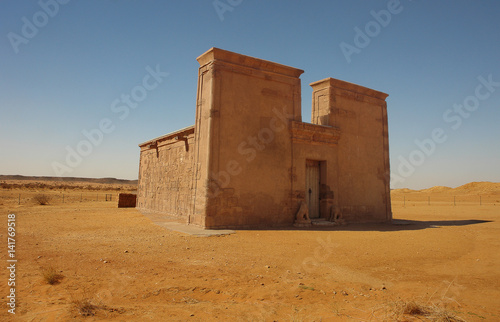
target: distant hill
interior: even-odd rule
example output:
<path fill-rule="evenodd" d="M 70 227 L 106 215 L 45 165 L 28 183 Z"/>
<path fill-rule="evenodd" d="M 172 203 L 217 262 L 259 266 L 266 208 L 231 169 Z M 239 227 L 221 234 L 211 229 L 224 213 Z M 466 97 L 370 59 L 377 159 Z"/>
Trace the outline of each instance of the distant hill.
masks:
<path fill-rule="evenodd" d="M 406 188 L 401 188 L 399 189 L 392 189 L 391 192 L 394 193 L 407 193 L 416 192 L 416 190 L 414 190 Z"/>
<path fill-rule="evenodd" d="M 86 183 L 109 184 L 122 184 L 137 185 L 139 180 L 130 180 L 111 178 L 90 178 L 68 177 L 57 177 L 35 176 L 9 175 L 0 175 L 0 180 L 16 180 L 25 181 L 23 180 L 30 181 L 56 181 L 70 183 L 79 182 Z"/>
<path fill-rule="evenodd" d="M 477 194 L 500 194 L 500 183 L 486 182 L 472 182 L 463 185 L 456 188 L 452 189 L 453 191 L 458 193 Z"/>
<path fill-rule="evenodd" d="M 425 189 L 419 190 L 412 190 L 407 188 L 397 189 L 393 189 L 391 192 L 394 194 L 409 193 L 425 193 L 429 194 L 433 193 L 460 194 L 469 194 L 473 195 L 486 194 L 491 194 L 493 195 L 500 194 L 500 183 L 490 182 L 471 182 L 455 188 L 453 188 L 442 186 L 437 186 Z"/>
<path fill-rule="evenodd" d="M 435 186 L 430 188 L 419 190 L 419 192 L 434 193 L 439 193 L 446 192 L 450 190 L 454 190 L 452 188 L 444 186 Z"/>

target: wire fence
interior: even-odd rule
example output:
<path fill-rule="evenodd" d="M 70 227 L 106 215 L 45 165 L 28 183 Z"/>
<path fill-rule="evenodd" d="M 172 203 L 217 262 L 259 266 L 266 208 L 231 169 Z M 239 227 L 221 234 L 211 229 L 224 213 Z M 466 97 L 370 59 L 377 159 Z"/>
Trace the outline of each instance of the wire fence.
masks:
<path fill-rule="evenodd" d="M 24 205 L 59 204 L 70 203 L 93 202 L 118 202 L 118 197 L 120 193 L 137 193 L 134 191 L 110 192 L 104 191 L 87 191 L 83 192 L 73 191 L 0 191 L 0 205 Z"/>
<path fill-rule="evenodd" d="M 480 205 L 478 206 L 487 205 L 500 205 L 500 195 L 431 195 L 401 194 L 396 195 L 391 195 L 391 201 L 393 206 L 414 206 L 418 205 L 439 206 L 439 205 L 446 206 L 463 206 Z"/>
<path fill-rule="evenodd" d="M 39 199 L 45 199 L 48 204 L 56 204 L 86 202 L 118 202 L 118 195 L 121 193 L 136 193 L 136 191 L 114 191 L 110 192 L 106 191 L 26 191 L 0 190 L 0 205 L 33 205 L 40 204 Z M 486 206 L 491 205 L 496 206 L 500 206 L 500 195 L 441 195 L 411 194 L 399 194 L 391 196 L 391 202 L 393 206 L 422 206 L 426 205 L 431 206 L 469 206 L 473 205 Z"/>

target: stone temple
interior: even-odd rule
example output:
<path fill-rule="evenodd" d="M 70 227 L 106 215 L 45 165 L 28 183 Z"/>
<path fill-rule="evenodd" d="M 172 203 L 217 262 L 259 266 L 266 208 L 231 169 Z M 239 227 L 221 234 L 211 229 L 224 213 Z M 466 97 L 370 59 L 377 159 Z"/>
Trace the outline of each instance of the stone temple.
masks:
<path fill-rule="evenodd" d="M 303 70 L 215 48 L 212 48 L 197 58 L 199 65 L 195 124 L 140 144 L 140 163 L 137 208 L 144 212 L 159 213 L 176 218 L 182 222 L 207 228 L 259 228 L 339 222 L 355 223 L 368 222 L 385 222 L 391 220 L 389 152 L 386 98 L 387 94 L 333 78 L 328 78 L 312 83 L 312 123 L 303 123 L 301 112 L 301 75 Z"/>

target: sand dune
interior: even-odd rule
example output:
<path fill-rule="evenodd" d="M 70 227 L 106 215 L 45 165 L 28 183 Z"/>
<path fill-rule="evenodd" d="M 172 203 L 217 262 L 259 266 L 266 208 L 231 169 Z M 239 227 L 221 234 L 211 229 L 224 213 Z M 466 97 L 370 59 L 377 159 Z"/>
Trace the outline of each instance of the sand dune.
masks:
<path fill-rule="evenodd" d="M 452 188 L 445 186 L 436 186 L 429 188 L 420 190 L 417 192 L 434 193 L 439 193 L 446 192 L 450 190 L 452 190 Z"/>
<path fill-rule="evenodd" d="M 408 188 L 402 188 L 398 189 L 392 189 L 391 192 L 392 194 L 407 193 L 411 193 L 416 191 L 417 190 L 413 190 Z"/>
<path fill-rule="evenodd" d="M 406 188 L 398 189 L 393 189 L 392 192 L 393 194 L 414 193 L 422 193 L 431 194 L 435 193 L 454 194 L 465 195 L 463 194 L 474 195 L 493 195 L 500 194 L 500 183 L 492 182 L 471 182 L 455 188 L 443 186 L 435 186 L 430 188 L 419 190 L 414 190 Z"/>
<path fill-rule="evenodd" d="M 486 182 L 471 182 L 458 187 L 453 189 L 454 192 L 461 192 L 471 194 L 500 194 L 500 183 Z"/>

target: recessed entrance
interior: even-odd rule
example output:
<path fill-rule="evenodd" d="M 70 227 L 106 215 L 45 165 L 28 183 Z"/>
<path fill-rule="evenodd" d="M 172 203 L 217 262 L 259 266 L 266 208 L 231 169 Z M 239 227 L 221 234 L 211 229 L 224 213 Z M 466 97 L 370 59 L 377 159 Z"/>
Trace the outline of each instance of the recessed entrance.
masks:
<path fill-rule="evenodd" d="M 321 217 L 320 216 L 320 161 L 306 160 L 306 202 L 308 206 L 309 213 L 309 217 L 312 219 Z"/>

